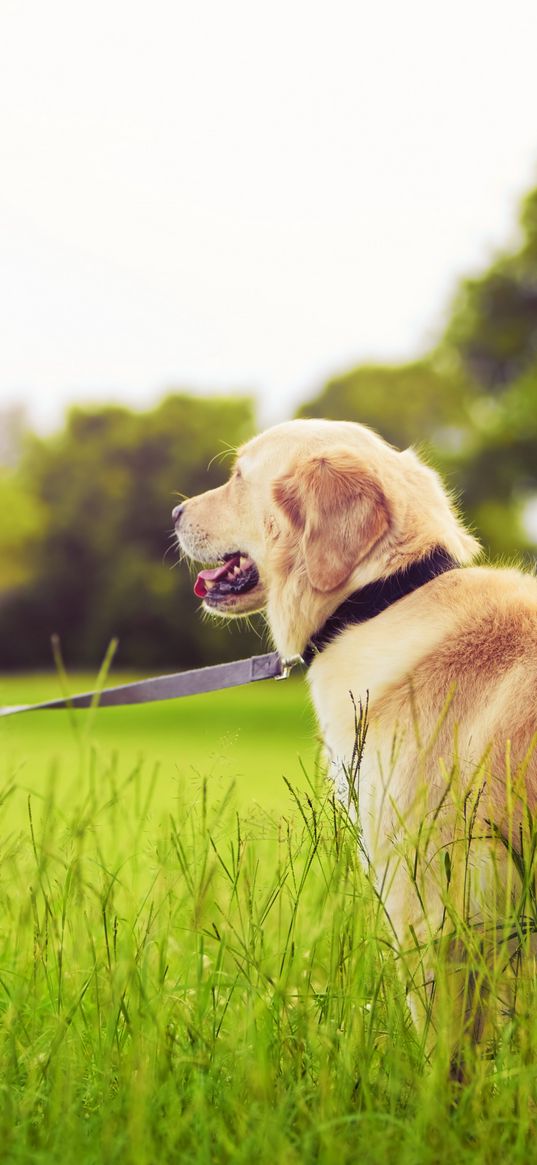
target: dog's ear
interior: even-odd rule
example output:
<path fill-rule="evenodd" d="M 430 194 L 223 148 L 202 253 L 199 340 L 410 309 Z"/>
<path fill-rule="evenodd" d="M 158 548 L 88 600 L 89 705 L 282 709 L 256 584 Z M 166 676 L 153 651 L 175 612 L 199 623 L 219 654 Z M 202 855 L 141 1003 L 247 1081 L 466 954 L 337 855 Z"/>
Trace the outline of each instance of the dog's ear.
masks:
<path fill-rule="evenodd" d="M 302 533 L 302 547 L 307 575 L 312 588 L 322 592 L 329 592 L 341 586 L 359 563 L 369 552 L 389 527 L 389 515 L 387 501 L 380 485 L 367 469 L 359 463 L 352 452 L 344 449 L 331 452 L 329 456 L 315 456 L 302 463 L 292 472 L 275 483 L 273 496 L 294 527 Z"/>

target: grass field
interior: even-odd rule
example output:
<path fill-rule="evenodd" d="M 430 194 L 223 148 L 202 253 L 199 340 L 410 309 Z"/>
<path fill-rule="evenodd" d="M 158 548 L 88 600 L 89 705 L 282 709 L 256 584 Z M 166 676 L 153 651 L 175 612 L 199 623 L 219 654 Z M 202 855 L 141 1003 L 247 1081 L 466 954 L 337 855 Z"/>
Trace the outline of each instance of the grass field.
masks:
<path fill-rule="evenodd" d="M 0 1162 L 165 1165 L 169 1162 L 320 1163 L 450 1163 L 536 1160 L 537 1028 L 533 982 L 527 977 L 517 1019 L 510 1020 L 492 1058 L 479 1059 L 465 1088 L 448 1082 L 445 1048 L 427 1058 L 414 1032 L 381 908 L 359 864 L 356 828 L 330 801 L 316 767 L 317 748 L 304 688 L 294 681 L 136 710 L 35 714 L 0 722 L 2 827 L 0 854 Z M 5 679 L 0 683 L 0 702 L 13 703 L 50 694 L 57 681 L 44 677 Z M 73 688 L 84 688 L 90 677 L 78 677 Z"/>
<path fill-rule="evenodd" d="M 234 784 L 240 806 L 279 810 L 288 798 L 283 776 L 295 784 L 304 785 L 303 767 L 311 774 L 318 751 L 314 720 L 303 681 L 294 679 L 283 682 L 269 681 L 209 695 L 131 708 L 117 708 L 73 714 L 65 711 L 31 714 L 0 721 L 2 756 L 0 762 L 5 780 L 16 765 L 18 784 L 39 793 L 45 788 L 53 765 L 65 797 L 77 788 L 81 756 L 94 753 L 94 763 L 107 769 L 113 763 L 119 781 L 138 768 L 140 787 L 157 777 L 153 798 L 154 812 L 172 808 L 178 785 L 198 785 L 201 777 L 211 784 Z M 58 676 L 0 677 L 0 705 L 32 702 L 63 695 Z M 95 686 L 95 675 L 78 675 L 70 679 L 70 692 L 90 690 Z M 119 683 L 133 676 L 114 676 L 111 682 Z"/>

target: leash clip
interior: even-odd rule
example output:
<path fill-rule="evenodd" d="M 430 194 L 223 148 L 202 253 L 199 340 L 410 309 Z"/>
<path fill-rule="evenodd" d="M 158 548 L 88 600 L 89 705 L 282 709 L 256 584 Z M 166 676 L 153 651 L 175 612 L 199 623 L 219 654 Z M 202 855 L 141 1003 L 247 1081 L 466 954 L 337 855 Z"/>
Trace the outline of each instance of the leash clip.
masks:
<path fill-rule="evenodd" d="M 304 661 L 300 653 L 292 656 L 281 658 L 281 665 L 282 669 L 281 674 L 274 678 L 278 681 L 284 680 L 288 678 L 293 667 L 299 664 L 304 664 Z"/>

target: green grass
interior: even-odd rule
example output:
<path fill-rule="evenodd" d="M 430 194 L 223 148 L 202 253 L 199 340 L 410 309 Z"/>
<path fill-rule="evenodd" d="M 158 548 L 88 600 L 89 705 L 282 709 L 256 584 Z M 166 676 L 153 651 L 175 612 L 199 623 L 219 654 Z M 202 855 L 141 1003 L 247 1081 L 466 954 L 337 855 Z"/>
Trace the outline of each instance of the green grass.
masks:
<path fill-rule="evenodd" d="M 467 1087 L 455 1090 L 448 1082 L 444 1048 L 427 1057 L 414 1032 L 383 911 L 360 866 L 358 831 L 330 799 L 316 768 L 310 718 L 301 684 L 263 684 L 241 692 L 147 709 L 78 714 L 74 726 L 63 712 L 0 722 L 2 761 L 0 876 L 2 907 L 0 934 L 0 1161 L 76 1163 L 80 1165 L 165 1165 L 169 1162 L 343 1165 L 354 1161 L 403 1165 L 534 1160 L 537 1093 L 537 1028 L 533 982 L 526 978 L 518 1018 L 510 1021 L 491 1058 L 478 1059 Z M 11 701 L 47 694 L 47 680 L 3 681 L 0 700 Z"/>
<path fill-rule="evenodd" d="M 46 786 L 51 765 L 55 765 L 66 797 L 78 779 L 79 754 L 91 744 L 97 762 L 105 767 L 113 763 L 119 780 L 139 766 L 141 784 L 147 784 L 158 773 L 153 803 L 156 811 L 170 806 L 179 784 L 198 783 L 201 777 L 213 782 L 235 783 L 239 804 L 251 808 L 254 803 L 265 809 L 278 809 L 282 802 L 283 777 L 304 787 L 303 767 L 311 772 L 319 749 L 305 682 L 294 678 L 284 682 L 266 681 L 218 693 L 132 708 L 114 708 L 73 714 L 66 711 L 36 713 L 0 720 L 0 771 L 7 780 L 9 773 L 17 769 L 17 783 L 40 793 Z M 0 677 L 0 705 L 34 702 L 63 695 L 60 679 L 53 675 Z M 77 675 L 69 680 L 70 692 L 90 690 L 95 686 L 95 675 Z M 109 682 L 119 683 L 136 677 L 115 674 Z"/>

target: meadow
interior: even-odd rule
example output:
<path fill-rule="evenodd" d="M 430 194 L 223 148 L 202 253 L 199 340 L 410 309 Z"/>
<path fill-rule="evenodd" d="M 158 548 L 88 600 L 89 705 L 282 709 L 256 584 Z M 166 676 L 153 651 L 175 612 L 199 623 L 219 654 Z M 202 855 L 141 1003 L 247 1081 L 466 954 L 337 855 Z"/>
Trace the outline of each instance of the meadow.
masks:
<path fill-rule="evenodd" d="M 519 991 L 518 1014 L 506 1020 L 501 1037 L 474 1064 L 466 1085 L 450 1084 L 444 1046 L 429 1053 L 415 1034 L 384 913 L 359 860 L 359 829 L 332 801 L 321 771 L 313 721 L 300 679 L 138 709 L 28 714 L 0 722 L 0 887 L 0 1161 L 141 1165 L 172 1162 L 310 1163 L 454 1163 L 536 1160 L 537 1040 L 533 978 L 527 975 Z M 56 677 L 20 677 L 0 681 L 0 704 L 57 694 Z M 92 685 L 91 676 L 73 680 L 73 691 Z"/>

